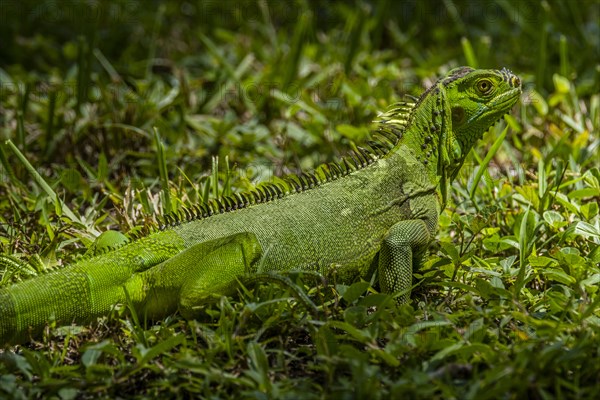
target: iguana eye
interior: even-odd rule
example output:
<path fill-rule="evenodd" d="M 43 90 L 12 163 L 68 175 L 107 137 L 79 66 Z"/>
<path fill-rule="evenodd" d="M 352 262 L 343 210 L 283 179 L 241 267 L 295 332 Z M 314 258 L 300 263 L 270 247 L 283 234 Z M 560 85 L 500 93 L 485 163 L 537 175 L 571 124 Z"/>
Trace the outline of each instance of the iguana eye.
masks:
<path fill-rule="evenodd" d="M 491 81 L 486 79 L 484 79 L 477 82 L 477 88 L 482 94 L 486 94 L 490 92 L 493 86 Z"/>

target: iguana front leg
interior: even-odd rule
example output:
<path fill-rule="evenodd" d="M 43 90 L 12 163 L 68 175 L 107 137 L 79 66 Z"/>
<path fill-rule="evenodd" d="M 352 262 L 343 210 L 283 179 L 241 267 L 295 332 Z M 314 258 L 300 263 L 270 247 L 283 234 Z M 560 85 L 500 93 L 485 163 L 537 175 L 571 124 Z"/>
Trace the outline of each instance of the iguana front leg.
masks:
<path fill-rule="evenodd" d="M 240 233 L 197 244 L 156 266 L 131 278 L 124 287 L 140 315 L 155 318 L 161 318 L 177 310 L 186 318 L 190 318 L 197 314 L 198 308 L 203 304 L 218 297 L 232 293 L 235 289 L 238 280 L 246 275 L 254 272 L 255 265 L 262 253 L 260 244 L 254 233 Z"/>
<path fill-rule="evenodd" d="M 400 292 L 403 294 L 396 298 L 399 305 L 400 304 L 407 302 L 410 296 L 410 290 L 412 282 L 413 266 L 420 262 L 420 257 L 429 243 L 431 238 L 431 234 L 424 220 L 418 219 L 412 220 L 401 221 L 392 226 L 383 241 L 380 249 L 378 269 L 379 273 L 379 280 L 382 291 L 391 294 Z"/>

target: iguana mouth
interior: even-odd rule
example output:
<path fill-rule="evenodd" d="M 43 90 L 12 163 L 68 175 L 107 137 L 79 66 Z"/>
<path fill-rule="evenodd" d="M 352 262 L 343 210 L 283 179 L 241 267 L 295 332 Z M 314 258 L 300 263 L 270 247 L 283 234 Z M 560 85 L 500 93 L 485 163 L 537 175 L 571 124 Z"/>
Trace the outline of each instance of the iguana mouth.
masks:
<path fill-rule="evenodd" d="M 509 91 L 505 92 L 494 98 L 489 108 L 501 108 L 507 103 L 512 102 L 516 102 L 521 92 L 521 87 L 515 87 Z"/>
<path fill-rule="evenodd" d="M 479 118 L 483 114 L 491 110 L 502 110 L 506 109 L 505 113 L 509 111 L 511 107 L 505 107 L 508 103 L 512 103 L 511 106 L 515 103 L 520 95 L 521 91 L 520 85 L 506 92 L 499 95 L 486 104 L 480 109 L 475 114 L 471 115 L 467 123 L 470 123 Z"/>

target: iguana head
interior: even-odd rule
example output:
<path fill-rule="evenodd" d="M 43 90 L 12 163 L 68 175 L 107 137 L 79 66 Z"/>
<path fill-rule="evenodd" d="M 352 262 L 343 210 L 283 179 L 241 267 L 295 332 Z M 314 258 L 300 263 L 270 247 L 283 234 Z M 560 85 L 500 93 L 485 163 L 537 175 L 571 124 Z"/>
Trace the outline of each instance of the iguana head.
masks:
<path fill-rule="evenodd" d="M 477 70 L 467 67 L 461 67 L 451 70 L 448 75 L 440 81 L 444 87 L 450 111 L 452 129 L 452 134 L 460 146 L 460 154 L 454 154 L 455 157 L 464 159 L 476 141 L 494 124 L 507 113 L 517 101 L 521 93 L 521 83 L 519 78 L 506 68 L 499 70 Z M 461 164 L 462 160 L 452 160 Z"/>
<path fill-rule="evenodd" d="M 437 180 L 442 205 L 446 204 L 448 185 L 456 176 L 470 150 L 478 139 L 505 114 L 509 112 L 521 95 L 521 83 L 519 78 L 507 69 L 497 70 L 476 70 L 469 67 L 460 67 L 452 70 L 422 94 L 416 103 L 401 102 L 393 105 L 376 119 L 377 131 L 388 137 L 395 134 L 398 138 L 397 146 L 405 146 L 409 148 L 412 155 L 428 169 L 430 180 Z"/>

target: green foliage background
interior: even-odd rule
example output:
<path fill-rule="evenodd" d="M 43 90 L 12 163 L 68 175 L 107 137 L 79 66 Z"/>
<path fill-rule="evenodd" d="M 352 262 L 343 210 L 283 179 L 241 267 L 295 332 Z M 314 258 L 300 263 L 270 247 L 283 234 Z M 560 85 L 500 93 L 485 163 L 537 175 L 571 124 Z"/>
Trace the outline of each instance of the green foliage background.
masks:
<path fill-rule="evenodd" d="M 365 281 L 347 286 L 303 276 L 293 277 L 294 285 L 307 292 L 321 312 L 315 316 L 302 306 L 290 288 L 263 284 L 208 307 L 205 320 L 186 322 L 177 316 L 155 323 L 130 318 L 124 309 L 90 327 L 50 329 L 41 341 L 0 351 L 0 398 L 150 397 L 281 398 L 592 398 L 600 396 L 600 294 L 600 221 L 597 210 L 600 197 L 600 4 L 596 1 L 313 1 L 32 1 L 0 0 L 0 140 L 10 139 L 26 158 L 20 159 L 8 145 L 0 146 L 0 284 L 4 285 L 58 268 L 85 252 L 99 232 L 114 228 L 133 236 L 145 232 L 155 216 L 208 198 L 250 187 L 253 183 L 331 160 L 368 138 L 370 121 L 385 107 L 405 95 L 417 96 L 451 67 L 510 68 L 522 78 L 525 94 L 512 116 L 486 134 L 455 183 L 451 205 L 442 215 L 440 231 L 423 271 L 419 271 L 411 303 L 397 309 Z"/>

